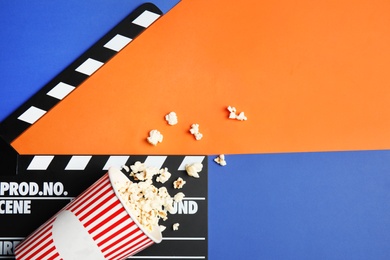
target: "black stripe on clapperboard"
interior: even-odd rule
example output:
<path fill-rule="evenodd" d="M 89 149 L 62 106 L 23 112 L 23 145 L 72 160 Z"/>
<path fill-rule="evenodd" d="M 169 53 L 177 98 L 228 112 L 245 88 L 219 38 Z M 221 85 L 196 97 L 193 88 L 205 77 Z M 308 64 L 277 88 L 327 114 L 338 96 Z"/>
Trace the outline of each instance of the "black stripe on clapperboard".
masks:
<path fill-rule="evenodd" d="M 170 183 L 179 177 L 184 178 L 187 182 L 181 190 L 174 189 L 173 186 L 164 184 L 172 196 L 178 192 L 182 191 L 186 196 L 183 201 L 184 204 L 196 203 L 198 208 L 198 212 L 194 214 L 185 214 L 177 212 L 175 215 L 170 215 L 167 222 L 160 221 L 160 224 L 167 226 L 167 230 L 163 234 L 163 241 L 137 254 L 129 259 L 144 259 L 148 260 L 157 259 L 207 259 L 207 245 L 208 241 L 207 236 L 208 231 L 207 222 L 207 185 L 208 181 L 207 170 L 207 156 L 181 156 L 175 155 L 165 156 L 157 155 L 153 156 L 131 155 L 21 155 L 19 167 L 19 177 L 37 174 L 57 174 L 61 177 L 63 181 L 67 179 L 67 183 L 77 183 L 77 179 L 81 179 L 85 175 L 94 175 L 94 179 L 97 179 L 105 173 L 106 173 L 109 167 L 114 166 L 120 168 L 124 165 L 131 165 L 138 161 L 145 163 L 145 165 L 159 168 L 163 168 L 167 167 L 172 176 L 168 182 Z M 188 176 L 185 171 L 185 165 L 195 162 L 199 162 L 203 164 L 203 170 L 200 172 L 201 176 L 198 180 Z M 171 226 L 178 221 L 181 225 L 178 231 L 172 231 Z M 42 197 L 37 198 L 42 201 Z"/>
<path fill-rule="evenodd" d="M 135 38 L 139 35 L 162 15 L 161 9 L 150 3 L 146 3 L 136 9 L 83 54 L 39 91 L 4 120 L 0 125 L 0 135 L 6 142 L 10 143 L 41 118 L 45 114 L 76 88 Z"/>

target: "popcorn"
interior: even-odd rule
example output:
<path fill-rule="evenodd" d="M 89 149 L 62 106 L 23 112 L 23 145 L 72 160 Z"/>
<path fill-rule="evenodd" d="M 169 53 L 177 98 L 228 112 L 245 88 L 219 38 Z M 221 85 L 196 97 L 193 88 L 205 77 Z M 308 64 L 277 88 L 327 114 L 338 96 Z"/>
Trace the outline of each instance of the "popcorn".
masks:
<path fill-rule="evenodd" d="M 228 106 L 228 108 L 227 108 L 230 113 L 229 116 L 230 119 L 236 119 L 237 115 L 236 114 L 236 108 L 234 107 Z"/>
<path fill-rule="evenodd" d="M 190 133 L 193 134 L 199 133 L 199 124 L 192 124 L 191 126 Z"/>
<path fill-rule="evenodd" d="M 187 164 L 185 167 L 186 171 L 188 175 L 195 178 L 199 178 L 199 173 L 202 169 L 203 168 L 203 164 L 198 162 L 190 164 Z"/>
<path fill-rule="evenodd" d="M 159 169 L 158 169 L 155 167 L 148 167 L 144 170 L 145 174 L 145 178 L 148 180 L 150 180 L 154 177 L 152 176 L 159 174 Z"/>
<path fill-rule="evenodd" d="M 236 113 L 237 111 L 235 107 L 228 106 L 228 108 L 227 108 L 230 113 L 229 115 L 229 119 L 236 119 L 240 121 L 246 121 L 247 119 L 247 118 L 244 113 L 245 112 L 241 112 L 237 115 Z"/>
<path fill-rule="evenodd" d="M 130 166 L 130 167 L 132 171 L 130 174 L 130 176 L 134 178 L 136 180 L 142 181 L 147 180 L 151 181 L 154 175 L 156 175 L 160 172 L 159 171 L 157 168 L 153 167 L 146 167 L 143 163 L 137 162 L 134 165 Z"/>
<path fill-rule="evenodd" d="M 167 188 L 163 186 L 158 188 L 153 185 L 154 175 L 157 182 L 166 183 L 170 178 L 172 174 L 168 170 L 168 168 L 163 168 L 159 169 L 155 167 L 150 167 L 138 161 L 129 167 L 127 166 L 122 166 L 122 169 L 127 172 L 131 171 L 129 175 L 133 178 L 127 181 L 114 183 L 114 186 L 117 190 L 125 205 L 132 214 L 132 215 L 146 230 L 151 231 L 157 229 L 161 232 L 166 231 L 166 226 L 158 224 L 160 220 L 166 221 L 168 218 L 168 213 L 174 213 L 174 204 L 180 202 L 184 199 L 185 195 L 183 192 L 178 192 L 172 197 L 169 193 Z M 202 171 L 203 165 L 202 163 L 196 162 L 197 163 L 187 164 L 185 168 L 189 176 L 199 178 L 199 172 Z M 175 189 L 181 189 L 186 182 L 180 177 L 172 183 Z M 179 223 L 175 223 L 171 228 L 175 231 L 179 229 Z"/>
<path fill-rule="evenodd" d="M 127 172 L 131 171 L 130 170 L 130 168 L 126 165 L 122 165 L 121 168 L 125 170 Z"/>
<path fill-rule="evenodd" d="M 204 134 L 199 133 L 195 133 L 194 135 L 196 140 L 198 140 L 202 139 L 203 135 Z"/>
<path fill-rule="evenodd" d="M 165 198 L 170 197 L 166 187 L 161 187 L 158 189 L 158 193 L 161 198 Z"/>
<path fill-rule="evenodd" d="M 159 174 L 160 174 L 156 179 L 157 182 L 165 183 L 171 176 L 171 173 L 167 171 L 169 170 L 166 168 L 162 169 L 160 169 Z"/>
<path fill-rule="evenodd" d="M 175 195 L 176 199 L 171 197 L 166 187 L 162 187 L 158 188 L 153 185 L 153 176 L 158 175 L 159 180 L 164 182 L 168 180 L 171 175 L 167 168 L 159 169 L 152 167 L 148 167 L 140 162 L 136 162 L 135 164 L 130 166 L 131 171 L 130 176 L 134 178 L 134 182 L 130 180 L 123 183 L 115 183 L 115 187 L 129 209 L 141 225 L 146 229 L 150 231 L 157 227 L 161 230 L 165 230 L 164 226 L 159 226 L 158 223 L 160 219 L 167 220 L 169 211 L 170 213 L 173 209 L 173 204 L 175 200 L 179 200 L 183 198 L 184 194 Z"/>
<path fill-rule="evenodd" d="M 179 189 L 183 188 L 184 184 L 187 182 L 185 181 L 180 177 L 175 181 L 174 180 L 173 185 L 175 189 Z"/>
<path fill-rule="evenodd" d="M 204 135 L 199 132 L 199 124 L 192 124 L 191 126 L 190 133 L 194 135 L 196 140 L 198 140 L 202 139 L 203 136 Z"/>
<path fill-rule="evenodd" d="M 185 196 L 184 193 L 181 192 L 177 193 L 174 197 L 174 201 L 177 202 L 178 202 L 182 201 Z"/>
<path fill-rule="evenodd" d="M 178 119 L 176 114 L 175 112 L 171 112 L 165 116 L 165 120 L 167 121 L 169 125 L 176 125 L 178 123 Z"/>
<path fill-rule="evenodd" d="M 159 143 L 161 143 L 163 140 L 163 135 L 157 130 L 151 130 L 149 133 L 149 137 L 147 137 L 147 141 L 151 144 L 155 146 Z"/>
<path fill-rule="evenodd" d="M 152 231 L 154 227 L 158 227 L 158 222 L 160 218 L 166 219 L 167 214 L 166 210 L 163 206 L 161 201 L 158 200 L 158 190 L 151 184 L 147 182 L 143 182 L 135 183 L 130 181 L 125 183 L 117 183 L 116 186 L 120 195 L 124 200 L 126 205 L 141 225 L 148 230 Z"/>
<path fill-rule="evenodd" d="M 167 216 L 168 216 L 166 211 L 160 210 L 162 211 L 158 211 L 157 213 L 159 217 L 165 221 L 166 219 L 167 221 Z"/>
<path fill-rule="evenodd" d="M 144 171 L 146 167 L 145 166 L 144 164 L 138 161 L 136 162 L 135 163 L 135 164 L 130 166 L 131 171 L 135 173 L 138 172 Z"/>
<path fill-rule="evenodd" d="M 163 205 L 166 210 L 166 211 L 171 212 L 172 212 L 173 208 L 174 210 L 173 203 L 174 202 L 172 198 L 167 198 L 164 200 L 164 204 Z"/>
<path fill-rule="evenodd" d="M 214 159 L 215 162 L 222 166 L 224 166 L 228 163 L 226 163 L 224 154 L 222 154 L 220 155 Z"/>
<path fill-rule="evenodd" d="M 179 225 L 179 223 L 175 223 L 175 225 L 174 223 L 172 227 L 174 231 L 177 231 L 179 228 L 180 223 Z"/>
<path fill-rule="evenodd" d="M 247 118 L 244 114 L 244 112 L 241 112 L 236 118 L 237 120 L 244 121 L 245 120 L 246 122 Z"/>

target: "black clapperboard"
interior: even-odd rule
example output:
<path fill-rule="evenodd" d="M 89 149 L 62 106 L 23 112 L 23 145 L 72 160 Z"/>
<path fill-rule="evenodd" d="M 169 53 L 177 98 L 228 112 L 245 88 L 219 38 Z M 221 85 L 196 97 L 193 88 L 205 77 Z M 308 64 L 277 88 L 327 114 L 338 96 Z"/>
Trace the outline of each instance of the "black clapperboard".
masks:
<path fill-rule="evenodd" d="M 148 3 L 140 6 L 123 20 L 82 55 L 3 121 L 0 125 L 0 160 L 2 167 L 0 175 L 0 259 L 14 259 L 14 249 L 17 244 L 55 214 L 107 172 L 108 168 L 112 166 L 119 168 L 124 165 L 130 166 L 138 161 L 157 168 L 167 168 L 172 175 L 168 182 L 162 184 L 155 182 L 156 187 L 165 186 L 172 197 L 178 192 L 182 192 L 186 195 L 182 202 L 176 203 L 172 213 L 166 221 L 160 220 L 160 224 L 167 227 L 163 234 L 163 241 L 159 244 L 155 244 L 128 259 L 207 259 L 208 230 L 207 165 L 207 156 L 199 155 L 188 156 L 176 155 L 59 155 L 26 155 L 20 154 L 9 144 L 38 120 L 102 66 L 161 16 L 162 12 L 155 5 Z M 188 176 L 185 170 L 185 164 L 199 162 L 203 163 L 203 168 L 198 179 Z M 179 190 L 173 188 L 172 182 L 181 176 L 186 182 L 183 188 Z M 179 229 L 174 231 L 172 227 L 174 223 L 180 223 Z"/>

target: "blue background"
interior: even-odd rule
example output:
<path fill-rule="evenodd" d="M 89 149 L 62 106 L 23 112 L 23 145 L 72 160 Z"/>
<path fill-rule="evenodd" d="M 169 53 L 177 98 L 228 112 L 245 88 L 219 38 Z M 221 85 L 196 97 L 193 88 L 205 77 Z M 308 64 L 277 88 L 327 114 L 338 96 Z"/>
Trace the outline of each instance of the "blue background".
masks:
<path fill-rule="evenodd" d="M 210 156 L 209 169 L 209 259 L 390 259 L 390 151 L 357 151 L 355 152 L 319 152 L 276 154 L 226 155 L 228 166 L 222 167 L 212 161 L 215 156 Z M 42 0 L 38 2 L 17 0 L 15 1 L 0 1 L 0 121 L 3 119 L 66 67 L 134 9 L 143 2 L 123 0 L 109 1 Z M 164 0 L 153 1 L 164 13 L 173 7 L 178 1 Z"/>

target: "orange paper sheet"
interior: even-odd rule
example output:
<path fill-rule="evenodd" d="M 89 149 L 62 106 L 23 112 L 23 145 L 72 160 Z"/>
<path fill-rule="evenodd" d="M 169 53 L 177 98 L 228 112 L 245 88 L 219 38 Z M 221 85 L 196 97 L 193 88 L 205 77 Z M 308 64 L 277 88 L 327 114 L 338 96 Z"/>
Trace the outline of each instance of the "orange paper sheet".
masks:
<path fill-rule="evenodd" d="M 390 79 L 388 72 L 390 65 L 390 2 L 365 0 L 349 1 L 315 1 L 303 0 L 259 1 L 183 0 L 94 74 L 70 95 L 11 144 L 22 154 L 99 154 L 178 154 L 257 153 L 386 149 L 390 149 Z M 145 140 L 151 129 L 158 129 L 164 136 L 163 142 L 154 147 Z M 246 113 L 248 121 L 228 120 L 229 113 L 226 108 L 230 105 Z M 169 127 L 163 116 L 174 110 L 180 119 L 177 125 Z M 192 123 L 199 123 L 203 139 L 197 142 L 189 132 Z"/>

